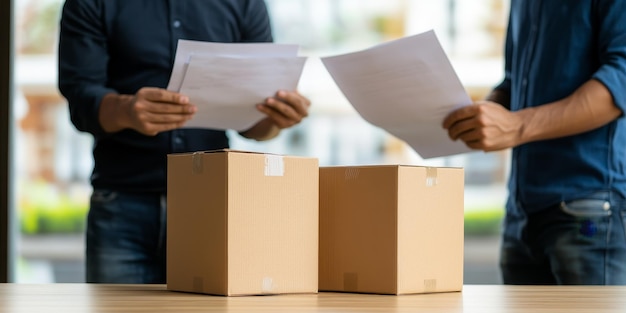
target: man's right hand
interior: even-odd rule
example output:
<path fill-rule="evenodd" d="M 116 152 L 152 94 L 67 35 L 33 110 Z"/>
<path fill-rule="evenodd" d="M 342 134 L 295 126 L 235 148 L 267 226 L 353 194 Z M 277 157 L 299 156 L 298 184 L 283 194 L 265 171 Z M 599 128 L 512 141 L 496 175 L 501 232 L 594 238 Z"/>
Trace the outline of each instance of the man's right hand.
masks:
<path fill-rule="evenodd" d="M 156 135 L 161 132 L 179 128 L 192 118 L 197 110 L 195 106 L 189 103 L 189 99 L 186 96 L 160 88 L 148 87 L 144 87 L 134 95 L 107 94 L 103 99 L 100 107 L 99 116 L 99 120 L 103 129 L 108 132 L 116 132 L 125 129 L 133 129 L 145 135 L 152 136 Z"/>

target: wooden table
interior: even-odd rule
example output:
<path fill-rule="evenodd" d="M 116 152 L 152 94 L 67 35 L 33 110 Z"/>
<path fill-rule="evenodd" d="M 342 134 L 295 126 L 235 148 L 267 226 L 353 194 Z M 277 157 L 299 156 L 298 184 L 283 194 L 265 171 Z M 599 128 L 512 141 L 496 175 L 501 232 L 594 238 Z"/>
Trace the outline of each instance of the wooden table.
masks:
<path fill-rule="evenodd" d="M 191 294 L 167 291 L 164 285 L 107 285 L 85 284 L 45 284 L 37 285 L 15 284 L 0 284 L 0 312 L 23 313 L 55 312 L 62 313 L 85 312 L 175 312 L 179 313 L 190 312 L 470 312 L 483 313 L 494 312 L 503 313 L 526 312 L 538 313 L 615 312 L 626 312 L 626 286 L 515 286 L 493 285 L 465 285 L 463 292 L 432 294 L 393 296 L 339 293 L 325 293 L 301 295 L 253 296 L 245 297 L 226 297 Z"/>

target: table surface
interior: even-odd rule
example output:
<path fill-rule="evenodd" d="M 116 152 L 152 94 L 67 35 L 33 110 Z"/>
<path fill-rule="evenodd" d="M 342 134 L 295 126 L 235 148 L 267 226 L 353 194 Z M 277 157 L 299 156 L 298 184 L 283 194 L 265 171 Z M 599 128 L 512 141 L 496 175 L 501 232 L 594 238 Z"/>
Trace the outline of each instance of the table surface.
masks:
<path fill-rule="evenodd" d="M 552 313 L 569 312 L 626 312 L 626 286 L 516 286 L 494 285 L 465 285 L 462 292 L 395 296 L 341 293 L 232 297 L 202 295 L 168 291 L 164 285 L 123 285 L 87 284 L 0 284 L 0 312 L 17 313 L 61 312 L 65 313 L 80 312 L 175 312 L 179 313 L 190 312 L 478 312 L 482 313 L 491 312 L 505 313 L 514 312 Z"/>

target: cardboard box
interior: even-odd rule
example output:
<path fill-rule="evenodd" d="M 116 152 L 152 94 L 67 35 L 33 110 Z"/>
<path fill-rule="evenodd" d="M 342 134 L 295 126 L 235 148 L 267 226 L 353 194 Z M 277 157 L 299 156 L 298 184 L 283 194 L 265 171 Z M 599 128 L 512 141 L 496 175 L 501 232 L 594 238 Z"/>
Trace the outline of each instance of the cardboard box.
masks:
<path fill-rule="evenodd" d="M 319 168 L 317 159 L 274 155 L 227 150 L 168 155 L 167 282 L 167 289 L 171 290 L 229 296 L 296 293 L 317 293 L 318 275 L 318 183 Z"/>
<path fill-rule="evenodd" d="M 319 290 L 385 294 L 408 294 L 461 291 L 463 283 L 464 171 L 459 168 L 439 168 L 408 166 L 356 166 L 352 167 L 320 167 L 320 249 Z"/>

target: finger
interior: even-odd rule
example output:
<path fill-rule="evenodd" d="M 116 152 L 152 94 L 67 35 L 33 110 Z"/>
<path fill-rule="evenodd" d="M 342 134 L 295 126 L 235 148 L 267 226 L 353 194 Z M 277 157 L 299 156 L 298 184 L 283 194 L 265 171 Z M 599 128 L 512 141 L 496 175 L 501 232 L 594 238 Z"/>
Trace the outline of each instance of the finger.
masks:
<path fill-rule="evenodd" d="M 289 92 L 280 90 L 276 94 L 276 99 L 292 107 L 299 115 L 304 117 L 308 116 L 308 110 L 310 106 L 310 101 L 305 97 L 301 95 L 297 92 Z"/>
<path fill-rule="evenodd" d="M 188 121 L 193 118 L 193 114 L 162 114 L 158 113 L 146 112 L 144 117 L 144 121 L 149 123 L 156 124 L 175 124 Z"/>
<path fill-rule="evenodd" d="M 287 117 L 281 113 L 273 109 L 261 104 L 257 105 L 257 109 L 263 113 L 270 118 L 275 125 L 281 129 L 290 127 L 298 123 L 302 119 L 295 120 Z"/>
<path fill-rule="evenodd" d="M 464 119 L 466 120 L 461 120 L 456 122 L 449 127 L 448 130 L 449 137 L 453 140 L 456 140 L 464 134 L 471 131 L 475 130 L 477 127 L 476 123 L 474 119 Z"/>
<path fill-rule="evenodd" d="M 457 138 L 467 143 L 476 141 L 480 141 L 484 139 L 486 137 L 479 130 L 473 129 L 460 134 Z"/>
<path fill-rule="evenodd" d="M 495 143 L 491 143 L 484 139 L 479 139 L 481 140 L 474 140 L 466 142 L 466 146 L 467 146 L 472 149 L 478 150 L 482 150 L 486 152 L 497 151 L 507 148 L 506 146 L 496 145 Z"/>
<path fill-rule="evenodd" d="M 157 93 L 161 93 L 161 89 L 148 88 L 144 88 L 139 91 L 135 97 L 133 106 L 135 110 L 139 112 L 143 111 L 147 111 L 156 113 L 171 114 L 192 114 L 196 112 L 197 108 L 195 105 L 187 103 L 188 104 L 181 104 L 168 102 L 164 102 L 147 99 L 150 95 L 153 96 Z"/>
<path fill-rule="evenodd" d="M 155 102 L 160 102 L 178 104 L 188 104 L 190 99 L 186 96 L 175 92 L 173 92 L 160 88 L 145 87 L 139 90 L 137 94 L 140 98 Z"/>
<path fill-rule="evenodd" d="M 193 114 L 197 112 L 197 108 L 195 105 L 187 104 L 174 104 L 158 102 L 146 102 L 146 111 L 148 111 L 157 114 Z"/>
<path fill-rule="evenodd" d="M 465 142 L 466 146 L 472 149 L 479 150 L 485 150 L 486 152 L 485 147 L 486 149 L 484 142 L 480 140 L 471 140 L 473 141 L 469 141 Z"/>
<path fill-rule="evenodd" d="M 471 118 L 476 115 L 476 107 L 478 107 L 474 105 L 470 105 L 456 110 L 451 113 L 444 119 L 443 124 L 443 129 L 449 129 L 453 125 L 458 122 L 466 119 Z"/>
<path fill-rule="evenodd" d="M 280 101 L 274 98 L 267 98 L 265 103 L 260 106 L 263 112 L 270 116 L 273 116 L 277 114 L 282 115 L 282 117 L 288 119 L 300 122 L 303 116 L 292 106 L 282 101 Z"/>

